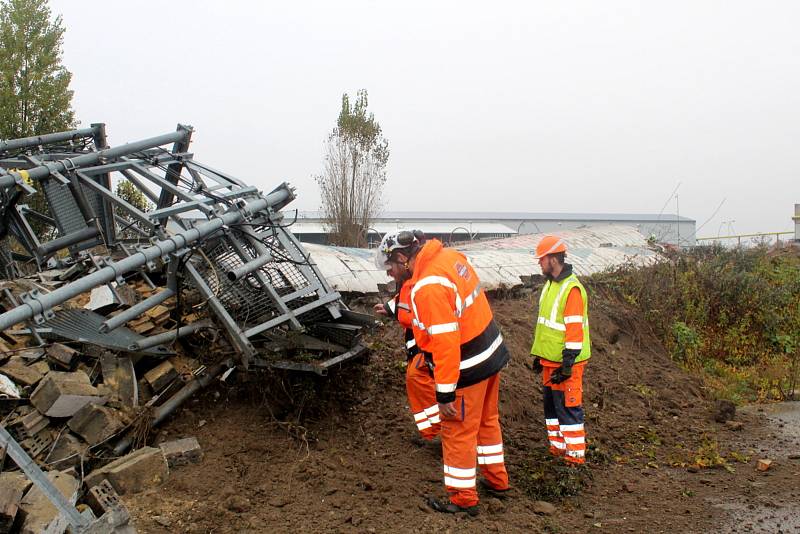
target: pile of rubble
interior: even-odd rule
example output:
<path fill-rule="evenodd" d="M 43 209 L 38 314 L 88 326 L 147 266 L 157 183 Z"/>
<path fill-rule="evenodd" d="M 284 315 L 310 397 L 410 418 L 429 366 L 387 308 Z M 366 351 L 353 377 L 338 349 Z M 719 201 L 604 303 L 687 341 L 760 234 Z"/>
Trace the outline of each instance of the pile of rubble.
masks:
<path fill-rule="evenodd" d="M 235 371 L 267 367 L 314 372 L 321 375 L 367 352 L 360 340 L 361 329 L 373 321 L 348 309 L 285 224 L 280 210 L 294 198 L 294 191 L 284 183 L 266 195 L 226 174 L 196 162 L 188 149 L 193 129 L 180 125 L 176 132 L 112 148 L 106 147 L 105 126 L 97 123 L 90 128 L 0 142 L 0 241 L 0 371 L 0 532 L 63 532 L 69 524 L 75 532 L 131 531 L 120 497 L 164 482 L 171 468 L 203 457 L 198 442 L 189 438 L 151 448 L 150 431 L 200 388 Z M 124 179 L 151 203 L 147 208 L 137 207 L 111 186 Z M 44 208 L 33 209 L 22 201 L 37 194 L 44 198 Z"/>
<path fill-rule="evenodd" d="M 198 440 L 189 438 L 147 446 L 149 429 L 158 413 L 177 405 L 178 393 L 198 388 L 198 375 L 208 380 L 208 368 L 192 355 L 192 341 L 215 349 L 204 352 L 212 362 L 216 353 L 230 352 L 230 346 L 219 340 L 215 329 L 208 329 L 153 353 L 113 350 L 79 340 L 43 341 L 54 334 L 45 324 L 40 327 L 19 325 L 0 334 L 0 421 L 9 434 L 70 504 L 85 503 L 97 518 L 113 511 L 115 528 L 107 531 L 121 532 L 127 515 L 120 497 L 159 485 L 168 478 L 170 469 L 203 459 Z M 17 532 L 32 533 L 62 531 L 67 524 L 63 513 L 49 499 L 0 447 L 0 533 Z M 211 324 L 193 292 L 184 290 L 182 310 L 176 310 L 177 298 L 170 297 L 120 328 L 130 337 L 163 335 L 180 327 L 175 317 L 178 312 L 181 325 Z M 114 296 L 105 285 L 65 302 L 55 311 L 90 312 L 109 320 L 150 297 L 159 290 L 138 279 L 117 288 Z M 24 279 L 0 282 L 6 296 L 3 304 L 8 309 L 22 290 L 35 288 L 44 293 L 65 284 L 53 274 L 65 275 L 62 269 L 37 273 Z M 218 369 L 233 368 L 234 362 L 228 361 Z"/>

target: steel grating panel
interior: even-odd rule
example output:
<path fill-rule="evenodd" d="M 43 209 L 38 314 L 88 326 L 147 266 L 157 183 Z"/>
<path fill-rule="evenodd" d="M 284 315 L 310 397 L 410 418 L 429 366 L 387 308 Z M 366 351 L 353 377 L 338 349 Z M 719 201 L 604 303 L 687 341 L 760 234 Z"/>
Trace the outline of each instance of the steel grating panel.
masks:
<path fill-rule="evenodd" d="M 237 323 L 241 325 L 248 325 L 261 323 L 277 315 L 278 311 L 268 294 L 261 287 L 257 279 L 252 275 L 238 281 L 232 282 L 225 276 L 228 271 L 240 266 L 244 263 L 239 256 L 226 241 L 221 241 L 212 250 L 205 254 L 208 261 L 200 261 L 196 265 L 198 271 L 206 283 Z M 279 289 L 276 285 L 276 290 L 280 293 Z"/>
<path fill-rule="evenodd" d="M 141 354 L 166 356 L 173 353 L 163 346 L 159 346 L 149 349 L 138 351 L 130 351 L 129 347 L 134 343 L 145 338 L 122 325 L 108 333 L 100 334 L 100 326 L 106 319 L 106 317 L 86 309 L 66 309 L 55 312 L 55 317 L 42 324 L 41 329 L 37 328 L 43 338 L 58 340 L 69 340 L 98 345 L 113 350 L 137 353 Z"/>
<path fill-rule="evenodd" d="M 198 261 L 196 267 L 206 283 L 233 318 L 240 326 L 254 326 L 265 322 L 282 314 L 268 293 L 262 286 L 256 275 L 252 273 L 238 281 L 230 281 L 225 273 L 244 264 L 240 256 L 226 240 L 220 240 L 212 250 L 204 255 L 210 261 Z M 311 283 L 290 260 L 285 260 L 286 253 L 280 249 L 277 241 L 264 240 L 276 261 L 270 262 L 257 271 L 264 275 L 277 294 L 282 297 L 309 287 Z M 313 291 L 305 295 L 284 302 L 291 311 L 318 300 L 318 291 Z M 327 320 L 331 318 L 327 309 L 313 309 L 301 314 L 304 321 Z M 256 254 L 249 246 L 245 246 L 251 256 Z"/>
<path fill-rule="evenodd" d="M 68 186 L 60 183 L 56 180 L 51 178 L 42 181 L 45 194 L 47 198 L 50 210 L 52 215 L 56 221 L 60 235 L 67 235 L 86 228 L 87 224 Z"/>
<path fill-rule="evenodd" d="M 56 222 L 60 236 L 65 236 L 87 228 L 87 223 L 69 186 L 63 184 L 52 178 L 49 178 L 41 181 L 50 211 Z M 100 243 L 100 239 L 94 238 L 69 248 L 74 251 L 94 246 Z"/>

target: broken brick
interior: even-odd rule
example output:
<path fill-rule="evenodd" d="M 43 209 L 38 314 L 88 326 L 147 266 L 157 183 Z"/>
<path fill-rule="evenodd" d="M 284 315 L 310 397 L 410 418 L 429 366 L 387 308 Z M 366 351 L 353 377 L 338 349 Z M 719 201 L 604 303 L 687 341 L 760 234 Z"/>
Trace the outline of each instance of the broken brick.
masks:
<path fill-rule="evenodd" d="M 200 462 L 203 457 L 203 453 L 198 441 L 195 437 L 191 437 L 162 443 L 159 445 L 167 461 L 170 468 L 177 467 Z"/>
<path fill-rule="evenodd" d="M 78 351 L 65 345 L 58 343 L 53 343 L 52 345 L 48 346 L 46 351 L 48 359 L 49 359 L 61 367 L 66 369 L 70 369 L 76 356 L 79 354 Z"/>
<path fill-rule="evenodd" d="M 121 430 L 126 426 L 121 413 L 114 409 L 92 403 L 88 403 L 75 413 L 67 424 L 70 429 L 85 440 L 91 445 L 95 445 L 101 443 L 113 435 Z"/>
<path fill-rule="evenodd" d="M 106 479 L 120 495 L 135 493 L 161 485 L 168 478 L 169 470 L 167 462 L 159 448 L 149 447 L 144 447 L 91 472 L 85 479 L 86 486 L 90 488 Z"/>
<path fill-rule="evenodd" d="M 145 373 L 144 378 L 151 387 L 154 392 L 159 392 L 162 390 L 174 380 L 178 377 L 177 372 L 171 362 L 165 361 L 160 364 L 146 373 Z"/>
<path fill-rule="evenodd" d="M 49 373 L 39 384 L 30 397 L 31 403 L 42 413 L 50 417 L 71 417 L 86 404 L 91 403 L 103 404 L 105 400 L 91 384 L 87 375 L 80 371 L 70 373 L 54 371 Z"/>

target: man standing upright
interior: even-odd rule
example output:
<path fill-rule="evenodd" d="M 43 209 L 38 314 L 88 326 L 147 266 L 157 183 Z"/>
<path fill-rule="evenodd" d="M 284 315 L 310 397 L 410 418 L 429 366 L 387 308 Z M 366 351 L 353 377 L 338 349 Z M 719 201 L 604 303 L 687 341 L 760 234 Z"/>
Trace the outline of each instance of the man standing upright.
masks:
<path fill-rule="evenodd" d="M 573 272 L 572 265 L 565 263 L 567 248 L 563 239 L 547 234 L 536 247 L 536 254 L 542 273 L 547 279 L 539 300 L 539 308 L 531 354 L 535 357 L 534 368 L 543 374 L 543 395 L 545 419 L 551 454 L 562 457 L 570 465 L 584 464 L 586 447 L 582 398 L 582 379 L 586 362 L 591 355 L 590 338 L 588 320 L 588 297 L 585 289 Z"/>
<path fill-rule="evenodd" d="M 444 248 L 439 240 L 431 239 L 422 246 L 411 232 L 400 232 L 397 245 L 378 251 L 386 257 L 385 262 L 400 269 L 410 278 L 414 338 L 433 370 L 440 416 L 444 467 L 444 483 L 451 499 L 447 502 L 431 497 L 428 502 L 434 510 L 447 513 L 465 512 L 475 516 L 478 512 L 476 460 L 484 478 L 483 485 L 492 493 L 508 491 L 508 477 L 504 463 L 503 447 L 498 408 L 499 386 L 499 371 L 508 364 L 509 354 L 477 276 L 464 255 L 452 249 Z"/>

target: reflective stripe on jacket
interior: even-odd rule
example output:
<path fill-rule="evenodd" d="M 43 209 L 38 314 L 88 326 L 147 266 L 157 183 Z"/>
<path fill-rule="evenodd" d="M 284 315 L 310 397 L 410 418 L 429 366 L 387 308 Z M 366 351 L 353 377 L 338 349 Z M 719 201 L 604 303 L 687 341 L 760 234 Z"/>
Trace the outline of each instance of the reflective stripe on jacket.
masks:
<path fill-rule="evenodd" d="M 428 241 L 417 255 L 412 279 L 411 302 L 414 336 L 421 350 L 429 354 L 428 360 L 433 366 L 438 401 L 443 403 L 455 400 L 455 389 L 475 384 L 497 373 L 508 363 L 509 354 L 499 329 L 493 320 L 492 312 L 485 294 L 481 289 L 477 275 L 464 255 L 452 249 L 444 248 L 438 240 L 433 239 Z"/>
<path fill-rule="evenodd" d="M 390 316 L 395 318 L 404 329 L 404 342 L 408 360 L 420 352 L 415 340 L 412 329 L 413 315 L 412 317 L 410 301 L 412 285 L 407 280 L 401 287 L 399 292 L 395 297 L 384 304 L 384 308 L 386 309 Z"/>
<path fill-rule="evenodd" d="M 558 281 L 548 280 L 542 290 L 539 303 L 539 310 L 531 354 L 555 362 L 561 362 L 563 357 L 563 349 L 580 350 L 575 362 L 587 360 L 591 355 L 591 347 L 588 317 L 588 300 L 586 290 L 575 275 L 571 271 L 571 266 L 569 273 Z M 565 317 L 565 310 L 569 293 L 574 288 L 579 290 L 582 303 L 582 312 L 573 312 Z M 582 336 L 578 335 L 575 339 L 567 339 L 568 327 L 579 323 L 582 327 Z"/>

